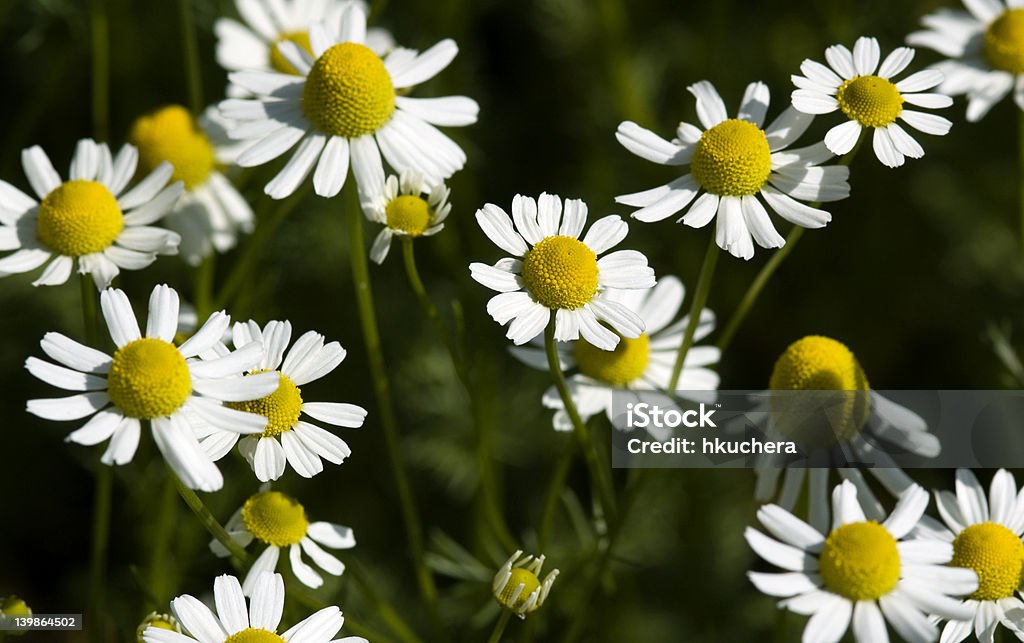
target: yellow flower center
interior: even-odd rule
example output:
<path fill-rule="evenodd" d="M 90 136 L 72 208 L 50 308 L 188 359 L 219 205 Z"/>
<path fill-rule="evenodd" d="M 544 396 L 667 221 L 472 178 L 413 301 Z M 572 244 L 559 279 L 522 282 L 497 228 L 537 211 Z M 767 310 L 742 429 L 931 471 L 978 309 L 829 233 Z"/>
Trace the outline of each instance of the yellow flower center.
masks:
<path fill-rule="evenodd" d="M 269 62 L 272 68 L 281 73 L 295 75 L 302 75 L 294 67 L 279 51 L 278 44 L 286 41 L 291 42 L 303 49 L 312 57 L 313 53 L 309 38 L 308 31 L 295 31 L 280 34 L 276 41 L 270 47 L 270 58 Z"/>
<path fill-rule="evenodd" d="M 737 119 L 729 119 L 703 132 L 692 157 L 691 168 L 694 177 L 701 186 L 709 192 L 723 196 L 744 196 L 756 194 L 766 182 L 771 172 L 770 149 L 764 132 L 751 122 Z"/>
<path fill-rule="evenodd" d="M 598 284 L 598 269 L 596 255 L 590 248 L 577 239 L 565 236 L 551 236 L 541 240 L 527 253 L 523 260 L 522 277 L 529 292 L 538 302 L 549 308 L 576 309 L 589 302 L 596 293 Z"/>
<path fill-rule="evenodd" d="M 526 602 L 531 593 L 540 587 L 540 582 L 537 576 L 532 572 L 524 568 L 515 568 L 511 570 L 511 576 L 502 589 L 498 596 L 499 602 L 514 611 L 519 610 Z M 513 602 L 513 596 L 515 596 L 516 590 L 520 584 L 525 585 Z"/>
<path fill-rule="evenodd" d="M 389 202 L 386 208 L 386 218 L 388 227 L 405 233 L 411 236 L 419 236 L 425 231 L 433 217 L 433 213 L 427 201 L 418 196 L 408 195 L 401 195 Z"/>
<path fill-rule="evenodd" d="M 241 513 L 244 526 L 254 537 L 265 543 L 280 547 L 298 543 L 306 534 L 309 523 L 303 506 L 292 497 L 276 491 L 264 491 L 251 496 L 244 504 Z"/>
<path fill-rule="evenodd" d="M 64 183 L 53 190 L 43 199 L 38 209 L 37 238 L 49 249 L 63 256 L 77 257 L 101 251 L 108 247 L 117 239 L 124 227 L 123 214 L 115 198 L 105 186 L 98 182 L 81 180 L 73 180 Z"/>
<path fill-rule="evenodd" d="M 826 539 L 819 558 L 821 576 L 827 588 L 835 593 L 852 600 L 875 600 L 891 591 L 900 577 L 900 558 L 895 538 L 881 525 L 873 521 L 846 524 L 833 530 Z"/>
<path fill-rule="evenodd" d="M 275 633 L 263 629 L 253 628 L 247 628 L 231 635 L 223 643 L 284 643 L 284 639 Z"/>
<path fill-rule="evenodd" d="M 649 361 L 650 345 L 649 336 L 645 333 L 636 338 L 626 338 L 616 333 L 621 339 L 614 349 L 610 351 L 600 349 L 582 339 L 575 343 L 574 353 L 575 359 L 581 373 L 614 386 L 621 387 L 639 378 L 645 371 Z"/>
<path fill-rule="evenodd" d="M 267 427 L 260 437 L 275 437 L 286 431 L 293 429 L 300 417 L 303 403 L 300 390 L 284 373 L 279 373 L 280 379 L 278 388 L 272 393 L 256 400 L 241 402 L 230 402 L 225 404 L 234 409 L 264 416 L 268 419 Z"/>
<path fill-rule="evenodd" d="M 138 147 L 140 166 L 144 172 L 150 172 L 164 161 L 170 162 L 175 169 L 171 180 L 183 182 L 187 191 L 204 184 L 215 167 L 216 161 L 213 148 L 207 136 L 189 111 L 179 105 L 170 105 L 135 120 L 129 134 L 129 142 Z"/>
<path fill-rule="evenodd" d="M 1016 74 L 1024 73 L 1024 9 L 1016 8 L 1007 10 L 987 27 L 984 37 L 984 52 L 987 60 L 994 68 Z"/>
<path fill-rule="evenodd" d="M 24 600 L 12 595 L 4 598 L 0 603 L 0 614 L 7 616 L 28 616 L 32 615 L 32 611 Z"/>
<path fill-rule="evenodd" d="M 390 77 L 381 59 L 364 45 L 348 42 L 332 46 L 315 61 L 307 77 L 304 89 L 303 110 L 313 125 L 327 134 L 349 138 L 356 138 L 376 131 L 389 120 L 395 109 L 395 91 Z"/>
<path fill-rule="evenodd" d="M 108 393 L 112 403 L 127 416 L 142 419 L 169 416 L 187 400 L 191 392 L 191 377 L 185 360 L 174 345 L 156 338 L 142 338 L 133 341 L 118 349 L 114 354 L 108 377 Z"/>
<path fill-rule="evenodd" d="M 974 570 L 979 578 L 979 586 L 977 591 L 967 598 L 975 600 L 996 600 L 1013 596 L 1019 585 L 1024 564 L 1024 544 L 1019 537 L 1003 525 L 991 522 L 971 525 L 959 533 L 953 542 L 954 554 L 950 565 Z"/>
<path fill-rule="evenodd" d="M 873 75 L 859 76 L 844 82 L 837 91 L 836 97 L 842 112 L 865 127 L 882 127 L 894 122 L 902 112 L 904 99 L 899 91 L 891 81 Z"/>

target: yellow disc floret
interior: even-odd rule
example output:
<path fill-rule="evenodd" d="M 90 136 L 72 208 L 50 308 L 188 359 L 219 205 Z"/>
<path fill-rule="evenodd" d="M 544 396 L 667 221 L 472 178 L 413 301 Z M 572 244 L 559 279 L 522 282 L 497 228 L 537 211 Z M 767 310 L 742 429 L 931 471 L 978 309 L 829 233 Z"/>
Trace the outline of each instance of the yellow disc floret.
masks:
<path fill-rule="evenodd" d="M 405 233 L 411 236 L 420 236 L 428 228 L 434 214 L 427 201 L 420 196 L 406 195 L 401 195 L 392 200 L 387 204 L 385 212 L 388 227 Z"/>
<path fill-rule="evenodd" d="M 512 569 L 510 578 L 498 594 L 498 601 L 513 611 L 521 609 L 530 595 L 540 587 L 540 582 L 536 574 L 527 569 L 521 567 Z M 522 591 L 516 595 L 516 591 L 520 584 L 524 585 Z"/>
<path fill-rule="evenodd" d="M 574 357 L 581 373 L 611 385 L 621 387 L 639 378 L 645 371 L 649 362 L 650 346 L 649 336 L 645 333 L 636 338 L 626 338 L 619 335 L 619 342 L 613 350 L 609 351 L 598 348 L 583 339 L 576 342 L 574 350 Z"/>
<path fill-rule="evenodd" d="M 691 168 L 694 178 L 708 192 L 723 196 L 746 196 L 755 194 L 763 187 L 771 172 L 770 150 L 764 131 L 751 122 L 731 118 L 705 131 L 697 143 L 691 162 Z"/>
<path fill-rule="evenodd" d="M 278 47 L 278 44 L 286 41 L 291 42 L 307 52 L 312 58 L 313 54 L 308 31 L 295 31 L 281 34 L 269 48 L 270 56 L 269 62 L 272 68 L 277 71 L 282 73 L 294 75 L 302 75 L 295 68 L 281 53 Z"/>
<path fill-rule="evenodd" d="M 837 90 L 836 98 L 843 113 L 850 118 L 867 127 L 883 127 L 895 121 L 902 112 L 904 100 L 900 92 L 890 80 L 872 75 L 866 75 L 847 80 Z"/>
<path fill-rule="evenodd" d="M 986 59 L 994 68 L 1014 74 L 1024 73 L 1024 9 L 1014 8 L 1006 11 L 987 27 L 984 37 L 984 51 Z"/>
<path fill-rule="evenodd" d="M 264 629 L 256 628 L 247 628 L 229 636 L 223 643 L 284 643 L 284 639 L 277 634 Z"/>
<path fill-rule="evenodd" d="M 275 546 L 282 547 L 297 543 L 305 536 L 309 523 L 303 506 L 292 497 L 277 491 L 264 491 L 251 496 L 242 507 L 241 516 L 245 528 L 256 538 L 265 543 Z"/>
<path fill-rule="evenodd" d="M 395 91 L 390 77 L 381 59 L 368 48 L 360 44 L 348 42 L 332 46 L 316 60 L 306 79 L 303 98 L 303 110 L 308 119 L 319 129 L 327 134 L 349 138 L 356 138 L 376 131 L 389 120 L 395 109 Z"/>
<path fill-rule="evenodd" d="M 522 278 L 531 295 L 540 303 L 548 308 L 577 309 L 590 301 L 596 293 L 598 285 L 598 269 L 596 255 L 587 245 L 577 239 L 565 236 L 553 236 L 541 239 L 526 255 L 523 261 Z"/>
<path fill-rule="evenodd" d="M 268 424 L 261 437 L 275 437 L 286 431 L 293 429 L 300 417 L 302 406 L 301 390 L 285 374 L 280 374 L 279 387 L 272 393 L 256 400 L 241 402 L 228 402 L 227 406 L 239 410 L 264 416 L 268 419 Z"/>
<path fill-rule="evenodd" d="M 77 257 L 101 251 L 107 248 L 117 239 L 124 227 L 124 218 L 115 198 L 105 186 L 95 181 L 74 180 L 63 183 L 53 190 L 43 199 L 38 209 L 37 238 L 49 249 L 64 256 Z"/>
<path fill-rule="evenodd" d="M 108 393 L 113 404 L 127 416 L 142 419 L 149 419 L 171 415 L 187 400 L 191 392 L 191 377 L 185 360 L 173 344 L 154 338 L 141 338 L 128 343 L 114 353 L 108 376 Z"/>
<path fill-rule="evenodd" d="M 175 168 L 171 180 L 183 182 L 186 189 L 191 190 L 205 183 L 215 167 L 216 160 L 213 148 L 207 136 L 189 111 L 179 105 L 170 105 L 135 120 L 129 134 L 129 142 L 138 147 L 140 168 L 145 172 L 150 172 L 166 160 Z"/>
<path fill-rule="evenodd" d="M 873 521 L 846 524 L 834 529 L 826 539 L 820 555 L 820 574 L 827 588 L 833 592 L 854 601 L 878 599 L 891 591 L 898 582 L 900 575 L 900 558 L 895 538 L 881 525 Z"/>
<path fill-rule="evenodd" d="M 979 578 L 979 586 L 977 591 L 967 598 L 975 600 L 997 600 L 1013 596 L 1021 581 L 1022 566 L 1024 568 L 1024 544 L 1018 536 L 1005 526 L 991 522 L 971 525 L 959 533 L 953 542 L 954 554 L 950 565 L 974 570 Z"/>
<path fill-rule="evenodd" d="M 775 390 L 868 390 L 868 384 L 865 374 L 852 352 L 842 343 L 824 336 L 807 336 L 791 344 L 776 361 L 770 380 L 770 389 Z"/>

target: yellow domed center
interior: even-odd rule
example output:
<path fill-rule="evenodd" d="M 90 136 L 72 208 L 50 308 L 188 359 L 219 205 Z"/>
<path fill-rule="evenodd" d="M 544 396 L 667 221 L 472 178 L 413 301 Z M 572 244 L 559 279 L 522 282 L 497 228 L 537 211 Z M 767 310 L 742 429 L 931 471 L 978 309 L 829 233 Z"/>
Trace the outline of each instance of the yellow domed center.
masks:
<path fill-rule="evenodd" d="M 386 218 L 388 227 L 405 233 L 411 236 L 420 236 L 428 227 L 433 217 L 433 213 L 427 201 L 419 196 L 409 195 L 401 195 L 390 201 L 386 207 Z"/>
<path fill-rule="evenodd" d="M 984 51 L 986 59 L 996 69 L 1016 74 L 1024 73 L 1024 9 L 1014 8 L 1006 11 L 987 27 L 984 37 Z"/>
<path fill-rule="evenodd" d="M 894 122 L 902 112 L 904 99 L 899 91 L 891 81 L 873 75 L 856 77 L 843 83 L 837 91 L 836 97 L 842 112 L 865 127 L 882 127 Z"/>
<path fill-rule="evenodd" d="M 316 127 L 327 134 L 349 138 L 356 138 L 376 131 L 389 120 L 395 109 L 395 91 L 390 77 L 381 59 L 364 45 L 348 42 L 332 46 L 316 60 L 306 79 L 303 100 L 303 112 Z"/>
<path fill-rule="evenodd" d="M 697 143 L 691 163 L 693 176 L 702 187 L 711 193 L 724 196 L 744 196 L 756 194 L 763 186 L 771 173 L 770 149 L 764 132 L 754 124 L 745 120 L 729 119 L 705 131 Z"/>
<path fill-rule="evenodd" d="M 846 524 L 833 530 L 826 539 L 820 555 L 820 574 L 827 588 L 835 593 L 852 600 L 874 600 L 889 593 L 896 585 L 900 575 L 900 558 L 895 538 L 881 525 L 873 521 Z"/>
<path fill-rule="evenodd" d="M 105 186 L 95 181 L 73 180 L 62 184 L 45 196 L 38 209 L 37 233 L 38 240 L 52 251 L 64 256 L 77 257 L 101 251 L 107 248 L 117 239 L 124 227 L 124 218 L 115 198 Z"/>
<path fill-rule="evenodd" d="M 1019 537 L 1003 525 L 991 522 L 971 525 L 959 533 L 953 542 L 954 554 L 950 565 L 974 570 L 979 578 L 979 586 L 977 591 L 967 598 L 975 600 L 995 600 L 1012 597 L 1020 584 L 1022 569 L 1024 565 L 1024 544 Z"/>
<path fill-rule="evenodd" d="M 585 340 L 581 339 L 575 343 L 574 353 L 575 359 L 581 373 L 616 387 L 621 387 L 639 378 L 645 371 L 649 362 L 650 346 L 649 336 L 645 333 L 636 338 L 626 338 L 616 333 L 621 339 L 612 351 L 603 350 L 594 346 Z"/>
<path fill-rule="evenodd" d="M 223 643 L 284 643 L 284 639 L 280 636 L 264 629 L 254 628 L 247 628 L 231 635 Z"/>
<path fill-rule="evenodd" d="M 129 134 L 129 142 L 138 147 L 140 168 L 148 174 L 166 160 L 175 168 L 171 180 L 183 182 L 188 191 L 205 183 L 215 167 L 216 160 L 213 148 L 207 136 L 189 111 L 173 104 L 136 119 Z"/>
<path fill-rule="evenodd" d="M 303 506 L 292 497 L 276 491 L 263 491 L 252 496 L 244 503 L 241 513 L 244 526 L 254 537 L 265 543 L 280 547 L 298 543 L 305 536 L 309 523 Z"/>
<path fill-rule="evenodd" d="M 528 251 L 523 261 L 522 278 L 531 295 L 541 304 L 552 309 L 577 309 L 590 301 L 596 293 L 598 285 L 598 270 L 596 254 L 582 242 L 577 239 L 565 236 L 552 236 L 543 239 Z"/>
<path fill-rule="evenodd" d="M 280 34 L 269 49 L 270 55 L 269 63 L 273 69 L 281 73 L 295 75 L 302 75 L 295 68 L 280 52 L 278 44 L 286 41 L 291 42 L 303 49 L 312 57 L 313 54 L 308 31 L 294 31 Z"/>
<path fill-rule="evenodd" d="M 515 612 L 521 609 L 530 595 L 540 587 L 540 581 L 534 573 L 524 568 L 513 568 L 509 579 L 498 595 L 499 602 Z M 521 583 L 525 587 L 516 595 L 516 590 Z"/>
<path fill-rule="evenodd" d="M 241 402 L 230 402 L 225 404 L 234 409 L 264 416 L 268 419 L 268 425 L 260 437 L 275 437 L 286 431 L 292 430 L 298 421 L 301 413 L 303 403 L 300 389 L 284 373 L 279 373 L 280 378 L 278 388 L 272 393 L 256 400 Z"/>
<path fill-rule="evenodd" d="M 108 376 L 108 394 L 114 405 L 129 417 L 144 419 L 169 416 L 187 400 L 191 392 L 191 377 L 185 360 L 174 345 L 156 338 L 141 338 L 128 343 L 114 353 Z"/>

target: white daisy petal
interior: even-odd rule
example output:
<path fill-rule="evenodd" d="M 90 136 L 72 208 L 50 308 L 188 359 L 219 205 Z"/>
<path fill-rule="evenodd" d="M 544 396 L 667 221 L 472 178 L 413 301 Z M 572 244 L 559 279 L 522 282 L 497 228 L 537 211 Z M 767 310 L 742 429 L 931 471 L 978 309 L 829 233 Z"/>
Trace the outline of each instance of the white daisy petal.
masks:
<path fill-rule="evenodd" d="M 267 547 L 256 559 L 252 564 L 242 584 L 243 592 L 246 596 L 253 596 L 257 585 L 257 580 L 262 580 L 262 577 L 271 575 L 267 572 L 273 572 L 277 565 L 280 551 L 278 547 L 272 545 Z M 250 600 L 250 625 L 254 627 L 257 622 L 268 622 L 273 619 L 252 613 L 253 602 Z"/>
<path fill-rule="evenodd" d="M 287 460 L 283 448 L 278 440 L 270 437 L 260 437 L 253 453 L 252 466 L 257 477 L 261 482 L 265 482 L 278 479 L 283 474 Z"/>
<path fill-rule="evenodd" d="M 102 292 L 100 296 L 101 310 L 109 330 L 111 337 L 118 349 L 133 341 L 141 338 L 139 327 L 127 295 L 119 289 L 110 289 Z"/>
<path fill-rule="evenodd" d="M 628 224 L 617 215 L 609 215 L 598 220 L 591 226 L 582 241 L 590 250 L 599 255 L 620 243 L 628 233 Z"/>
<path fill-rule="evenodd" d="M 227 635 L 216 616 L 200 601 L 191 595 L 183 595 L 171 600 L 171 608 L 175 616 L 189 633 L 201 643 L 221 643 L 226 639 Z"/>
<path fill-rule="evenodd" d="M 217 615 L 229 636 L 249 627 L 249 616 L 241 586 L 237 578 L 229 575 L 221 575 L 214 580 L 214 595 Z"/>
<path fill-rule="evenodd" d="M 446 67 L 458 53 L 458 47 L 452 39 L 445 39 L 420 54 L 409 65 L 404 65 L 401 69 L 395 70 L 389 67 L 392 82 L 396 88 L 412 87 L 432 78 Z M 388 59 L 384 65 L 388 68 Z"/>
<path fill-rule="evenodd" d="M 874 74 L 879 62 L 880 56 L 880 48 L 877 39 L 870 37 L 861 37 L 856 41 L 853 52 L 854 64 L 856 70 L 859 75 L 865 76 Z"/>
<path fill-rule="evenodd" d="M 331 523 L 325 522 L 312 522 L 307 529 L 307 535 L 322 544 L 335 549 L 346 549 L 354 547 L 356 543 L 352 529 Z"/>
<path fill-rule="evenodd" d="M 916 129 L 925 133 L 935 135 L 943 135 L 947 134 L 952 126 L 952 122 L 940 116 L 917 111 L 904 109 L 901 113 L 900 118 Z"/>
<path fill-rule="evenodd" d="M 313 179 L 315 192 L 321 196 L 329 198 L 339 194 L 346 180 L 349 164 L 349 147 L 348 140 L 339 136 L 333 136 L 327 142 L 317 164 Z"/>
<path fill-rule="evenodd" d="M 813 641 L 817 643 L 835 643 L 839 641 L 849 626 L 853 608 L 851 601 L 839 596 L 834 596 L 831 600 L 814 614 L 807 623 L 803 636 L 803 641 Z"/>
<path fill-rule="evenodd" d="M 342 438 L 314 425 L 301 421 L 296 423 L 293 431 L 307 449 L 309 451 L 334 464 L 340 464 L 351 454 L 351 450 Z"/>
<path fill-rule="evenodd" d="M 476 212 L 476 219 L 485 235 L 500 248 L 513 255 L 519 257 L 523 256 L 529 248 L 521 236 L 513 229 L 512 222 L 507 213 L 498 206 L 491 204 L 487 204 Z M 584 239 L 584 243 L 590 244 Z"/>
<path fill-rule="evenodd" d="M 857 642 L 888 643 L 889 639 L 884 617 L 874 601 L 858 601 L 854 607 L 852 625 Z"/>
<path fill-rule="evenodd" d="M 345 565 L 334 556 L 321 548 L 309 537 L 304 537 L 300 542 L 302 550 L 312 559 L 315 564 L 328 573 L 337 576 L 342 575 L 345 569 Z"/>
<path fill-rule="evenodd" d="M 25 362 L 26 369 L 35 377 L 56 387 L 73 391 L 97 391 L 106 389 L 107 381 L 103 378 L 55 365 L 31 356 Z"/>
<path fill-rule="evenodd" d="M 137 449 L 141 433 L 141 425 L 139 420 L 135 418 L 123 417 L 116 428 L 105 452 L 101 457 L 101 462 L 106 465 L 124 465 L 131 461 Z"/>
<path fill-rule="evenodd" d="M 81 394 L 62 398 L 28 400 L 26 410 L 32 414 L 45 419 L 59 421 L 80 419 L 97 412 L 110 402 L 108 394 L 104 391 Z"/>
<path fill-rule="evenodd" d="M 22 151 L 22 165 L 29 183 L 39 199 L 43 199 L 53 190 L 61 184 L 61 179 L 48 157 L 41 147 L 33 146 Z"/>
<path fill-rule="evenodd" d="M 47 332 L 40 343 L 42 350 L 50 357 L 56 361 L 70 368 L 88 373 L 101 374 L 108 372 L 112 358 L 97 350 L 83 345 L 59 333 L 53 332 Z"/>
<path fill-rule="evenodd" d="M 285 588 L 283 578 L 280 574 L 263 571 L 257 577 L 251 591 L 251 597 L 249 609 L 249 619 L 250 627 L 275 632 L 279 626 L 283 611 L 285 599 Z M 272 550 L 274 562 L 268 566 L 272 571 L 276 566 L 276 552 L 280 551 L 275 547 L 269 547 L 268 551 Z"/>
<path fill-rule="evenodd" d="M 851 79 L 858 74 L 854 66 L 854 61 L 852 53 L 844 45 L 834 45 L 827 48 L 825 52 L 826 59 L 831 67 L 844 79 Z"/>
<path fill-rule="evenodd" d="M 723 100 L 712 84 L 707 81 L 701 81 L 688 87 L 687 90 L 696 97 L 698 119 L 707 130 L 728 119 L 728 114 Z"/>
<path fill-rule="evenodd" d="M 355 428 L 361 427 L 367 414 L 365 409 L 354 404 L 313 402 L 305 402 L 302 407 L 303 412 L 318 420 L 337 426 Z"/>
<path fill-rule="evenodd" d="M 902 72 L 910 63 L 913 59 L 916 51 L 910 47 L 898 47 L 887 56 L 878 70 L 877 75 L 882 78 L 888 79 Z"/>
<path fill-rule="evenodd" d="M 748 572 L 747 576 L 759 591 L 771 596 L 782 597 L 790 597 L 817 589 L 820 585 L 820 581 L 816 582 L 806 574 L 797 572 L 783 573 L 768 573 Z"/>
<path fill-rule="evenodd" d="M 292 570 L 296 577 L 305 585 L 312 588 L 320 587 L 323 583 L 322 577 L 310 566 L 302 560 L 300 545 L 296 543 L 289 546 L 289 558 Z M 294 633 L 291 637 L 286 634 L 283 638 L 286 640 L 294 640 Z"/>
<path fill-rule="evenodd" d="M 987 522 L 989 518 L 988 502 L 983 487 L 970 469 L 957 469 L 955 487 L 959 507 L 967 526 Z"/>

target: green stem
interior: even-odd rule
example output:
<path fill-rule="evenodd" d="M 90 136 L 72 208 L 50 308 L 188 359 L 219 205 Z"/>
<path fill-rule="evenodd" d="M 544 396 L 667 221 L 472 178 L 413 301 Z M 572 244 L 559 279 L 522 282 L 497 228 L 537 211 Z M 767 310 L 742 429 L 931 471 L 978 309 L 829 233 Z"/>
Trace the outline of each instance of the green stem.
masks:
<path fill-rule="evenodd" d="M 167 557 L 176 522 L 177 506 L 175 501 L 176 495 L 175 486 L 171 477 L 172 473 L 168 470 L 165 472 L 158 503 L 158 511 L 149 569 L 148 590 L 159 606 L 164 604 L 168 598 L 166 589 Z"/>
<path fill-rule="evenodd" d="M 538 551 L 544 551 L 547 545 L 555 513 L 575 452 L 574 445 L 568 441 L 560 453 L 544 495 L 543 507 L 538 526 Z"/>
<path fill-rule="evenodd" d="M 190 0 L 178 0 L 181 33 L 182 39 L 184 63 L 187 87 L 189 107 L 193 114 L 198 115 L 203 111 L 202 83 L 195 24 Z"/>
<path fill-rule="evenodd" d="M 555 325 L 555 311 L 552 310 L 544 335 L 546 353 L 550 372 L 567 413 L 573 425 L 575 434 L 590 473 L 592 485 L 605 516 L 605 520 L 614 522 L 616 511 L 614 493 L 611 482 L 607 474 L 608 470 L 602 465 L 586 424 L 582 419 L 573 400 L 562 371 L 554 337 Z"/>
<path fill-rule="evenodd" d="M 90 0 L 90 22 L 92 41 L 92 100 L 93 134 L 99 141 L 107 141 L 109 134 L 109 49 L 108 20 L 105 0 Z"/>
<path fill-rule="evenodd" d="M 83 330 L 87 345 L 94 347 L 98 347 L 99 342 L 98 323 L 98 294 L 91 275 L 85 274 L 80 275 L 80 285 L 81 301 L 83 316 Z"/>
<path fill-rule="evenodd" d="M 510 620 L 512 614 L 511 610 L 506 609 L 502 609 L 501 614 L 488 640 L 488 643 L 499 643 L 504 632 Z"/>
<path fill-rule="evenodd" d="M 595 13 L 604 44 L 601 48 L 609 82 L 614 92 L 614 98 L 619 112 L 623 118 L 643 123 L 651 123 L 653 119 L 645 102 L 643 93 L 636 82 L 637 74 L 632 64 L 635 50 L 627 41 L 629 5 L 621 0 L 598 0 Z"/>
<path fill-rule="evenodd" d="M 447 349 L 458 376 L 464 385 L 469 389 L 466 365 L 444 323 L 438 310 L 429 298 L 419 273 L 415 259 L 413 238 L 406 236 L 401 236 L 404 264 L 407 277 L 411 287 L 425 313 L 436 332 L 445 345 Z"/>
<path fill-rule="evenodd" d="M 202 324 L 213 311 L 213 288 L 215 279 L 216 251 L 211 249 L 211 254 L 203 259 L 201 263 L 193 270 L 193 300 L 196 310 L 198 323 Z"/>
<path fill-rule="evenodd" d="M 250 564 L 249 555 L 238 543 L 234 541 L 197 494 L 191 489 L 185 486 L 174 472 L 168 467 L 167 474 L 173 482 L 178 494 L 208 532 L 222 545 L 230 552 L 233 564 L 240 570 L 245 569 Z"/>
<path fill-rule="evenodd" d="M 371 374 L 392 475 L 395 482 L 407 537 L 407 543 L 421 596 L 425 602 L 438 633 L 443 631 L 437 606 L 438 596 L 433 577 L 424 560 L 424 539 L 421 519 L 417 510 L 401 451 L 397 420 L 392 402 L 375 311 L 367 260 L 361 213 L 358 201 L 358 195 L 353 182 L 348 190 L 351 206 L 346 213 L 349 227 L 349 252 L 358 310 L 365 346 L 367 351 Z"/>
<path fill-rule="evenodd" d="M 675 360 L 668 388 L 670 393 L 675 393 L 685 362 L 685 358 L 691 347 L 696 330 L 699 325 L 701 315 L 707 300 L 719 253 L 719 248 L 714 234 L 711 233 L 708 246 L 698 279 L 688 318 L 688 323 L 685 329 Z"/>

